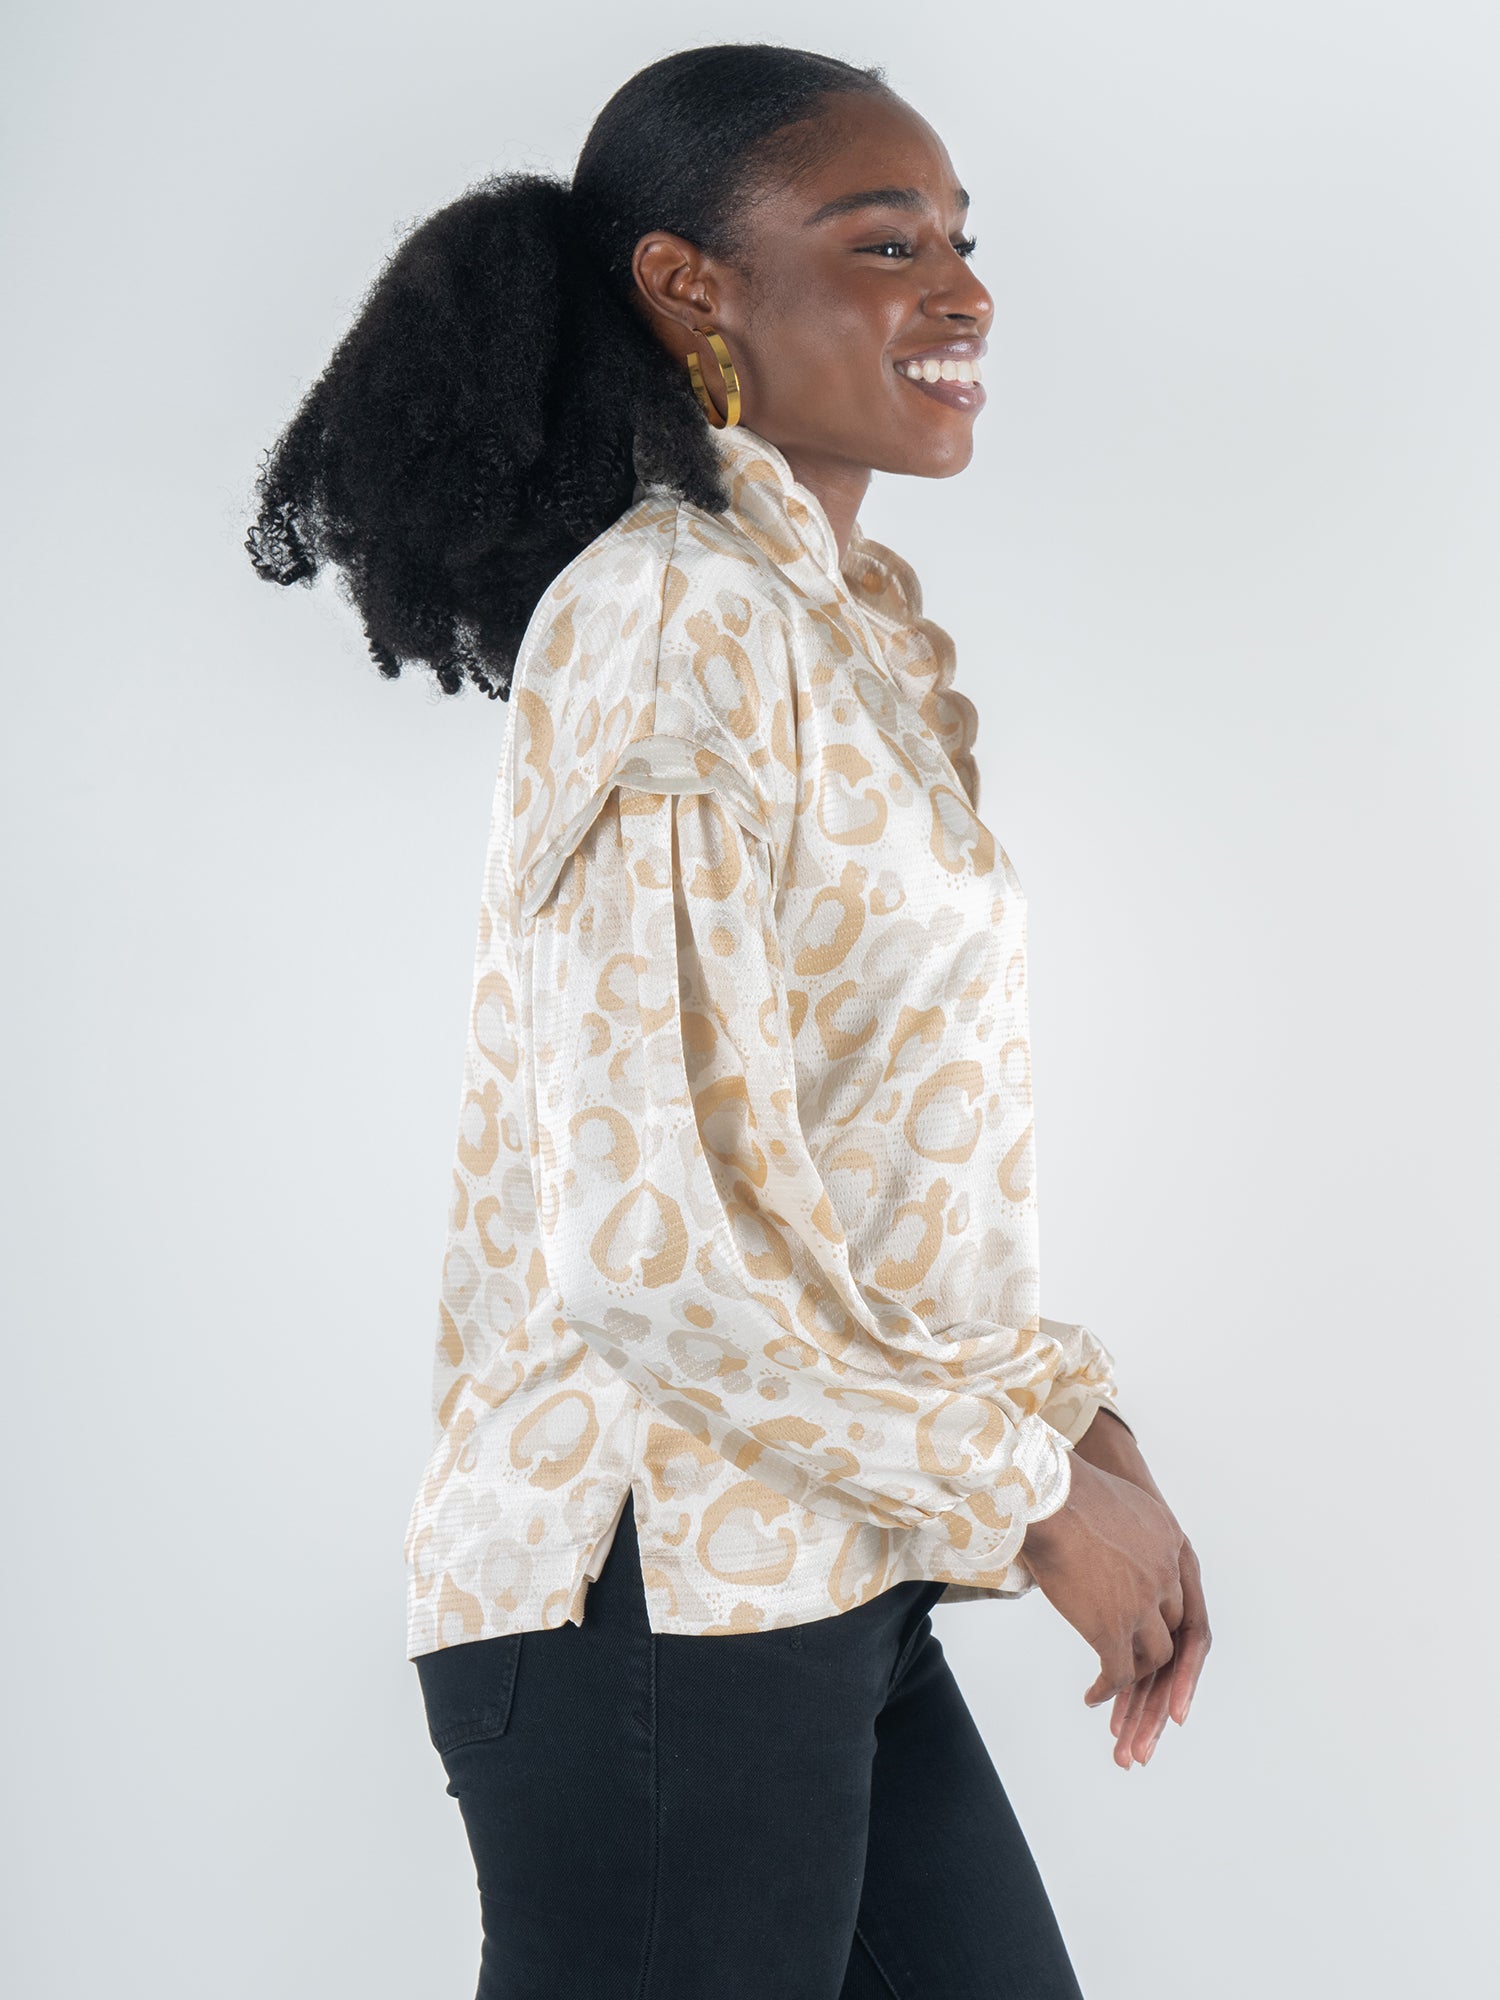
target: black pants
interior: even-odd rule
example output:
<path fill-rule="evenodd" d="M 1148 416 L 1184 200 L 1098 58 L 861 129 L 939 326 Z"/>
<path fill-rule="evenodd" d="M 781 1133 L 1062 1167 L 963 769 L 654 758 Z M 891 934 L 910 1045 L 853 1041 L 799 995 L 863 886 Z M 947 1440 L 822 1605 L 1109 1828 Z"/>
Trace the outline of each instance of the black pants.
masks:
<path fill-rule="evenodd" d="M 847 1613 L 767 1632 L 709 1636 L 652 1635 L 647 1619 L 632 1501 L 628 1498 L 603 1570 L 587 1596 L 583 1624 L 467 1642 L 416 1659 L 429 1726 L 468 1831 L 481 1899 L 484 1939 L 477 2000 L 1003 2000 L 1082 2000 L 1037 1867 L 928 1617 L 942 1585 L 904 1581 Z"/>

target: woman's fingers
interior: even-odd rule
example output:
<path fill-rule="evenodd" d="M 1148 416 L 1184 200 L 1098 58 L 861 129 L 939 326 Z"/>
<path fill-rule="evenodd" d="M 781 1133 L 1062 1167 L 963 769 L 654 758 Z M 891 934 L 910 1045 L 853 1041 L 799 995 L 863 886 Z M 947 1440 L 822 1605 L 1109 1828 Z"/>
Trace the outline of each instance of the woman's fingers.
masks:
<path fill-rule="evenodd" d="M 1175 1660 L 1157 1670 L 1136 1721 L 1130 1748 L 1135 1760 L 1143 1764 L 1149 1761 L 1167 1716 L 1175 1669 Z"/>
<path fill-rule="evenodd" d="M 1190 1544 L 1184 1539 L 1179 1561 L 1181 1604 L 1170 1607 L 1179 1619 L 1171 1634 L 1172 1654 L 1152 1671 L 1144 1673 L 1117 1697 L 1111 1719 L 1115 1761 L 1128 1769 L 1133 1762 L 1148 1763 L 1169 1717 L 1184 1724 L 1196 1684 L 1211 1643 L 1199 1565 Z"/>
<path fill-rule="evenodd" d="M 1085 1704 L 1093 1708 L 1113 1699 L 1117 1704 L 1131 1693 L 1139 1677 L 1142 1663 L 1132 1649 L 1132 1643 L 1128 1635 L 1120 1634 L 1106 1648 L 1099 1648 L 1100 1673 L 1084 1694 Z"/>
<path fill-rule="evenodd" d="M 1170 1705 L 1170 1713 L 1179 1726 L 1185 1723 L 1195 1688 L 1212 1642 L 1197 1559 L 1189 1544 L 1184 1542 L 1180 1567 L 1184 1596 L 1184 1615 L 1177 1632 Z"/>
<path fill-rule="evenodd" d="M 1180 1567 L 1183 1589 L 1184 1612 L 1174 1634 L 1174 1658 L 1158 1671 L 1146 1700 L 1139 1707 L 1133 1719 L 1130 1752 L 1138 1761 L 1148 1762 L 1170 1716 L 1180 1725 L 1185 1722 L 1194 1689 L 1211 1642 L 1198 1565 L 1190 1546 L 1185 1543 Z"/>
<path fill-rule="evenodd" d="M 1083 1696 L 1087 1706 L 1096 1707 L 1109 1700 L 1120 1701 L 1130 1695 L 1134 1682 L 1128 1662 L 1117 1661 L 1109 1665 L 1105 1664 L 1101 1654 L 1101 1670 Z"/>
<path fill-rule="evenodd" d="M 1129 1691 L 1121 1727 L 1117 1735 L 1114 1754 L 1116 1762 L 1127 1769 L 1133 1760 L 1131 1747 L 1144 1706 L 1160 1670 L 1141 1675 Z"/>

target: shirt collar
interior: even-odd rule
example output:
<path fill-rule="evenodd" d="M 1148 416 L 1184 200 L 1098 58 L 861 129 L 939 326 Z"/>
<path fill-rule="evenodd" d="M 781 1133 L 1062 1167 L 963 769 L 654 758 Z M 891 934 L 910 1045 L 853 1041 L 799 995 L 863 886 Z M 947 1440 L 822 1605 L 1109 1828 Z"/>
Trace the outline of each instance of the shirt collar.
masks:
<path fill-rule="evenodd" d="M 795 477 L 784 453 L 767 439 L 741 425 L 709 429 L 731 496 L 731 512 L 737 525 L 782 566 L 795 571 L 811 560 L 835 586 L 842 580 L 836 536 L 821 500 Z"/>
<path fill-rule="evenodd" d="M 856 519 L 841 564 L 836 536 L 822 502 L 796 478 L 783 452 L 770 441 L 742 425 L 708 428 L 731 496 L 727 519 L 777 563 L 807 599 L 864 628 L 873 658 L 883 666 L 941 743 L 971 800 L 977 800 L 977 773 L 972 750 L 978 722 L 972 704 L 952 687 L 955 659 L 952 637 L 923 615 L 921 588 L 913 568 L 895 552 L 865 534 Z"/>

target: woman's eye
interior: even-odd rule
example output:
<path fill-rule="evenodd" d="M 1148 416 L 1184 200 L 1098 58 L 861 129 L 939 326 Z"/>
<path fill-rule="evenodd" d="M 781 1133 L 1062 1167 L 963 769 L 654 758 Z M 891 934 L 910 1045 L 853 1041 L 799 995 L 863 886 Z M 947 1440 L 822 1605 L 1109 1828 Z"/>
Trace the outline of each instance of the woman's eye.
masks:
<path fill-rule="evenodd" d="M 866 246 L 866 253 L 881 256 L 889 252 L 895 252 L 898 257 L 907 257 L 913 254 L 912 247 L 909 243 L 894 239 L 872 246 Z M 967 258 L 972 256 L 977 246 L 977 239 L 970 237 L 962 237 L 951 245 L 961 257 Z"/>

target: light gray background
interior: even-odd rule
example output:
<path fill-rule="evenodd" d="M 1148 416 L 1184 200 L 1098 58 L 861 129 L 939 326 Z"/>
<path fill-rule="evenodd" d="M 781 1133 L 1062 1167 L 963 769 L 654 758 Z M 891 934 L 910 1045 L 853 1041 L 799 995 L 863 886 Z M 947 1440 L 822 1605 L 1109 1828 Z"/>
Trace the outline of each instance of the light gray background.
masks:
<path fill-rule="evenodd" d="M 479 1924 L 470 1860 L 404 1657 L 401 1534 L 423 1460 L 438 1267 L 500 706 L 379 680 L 335 591 L 273 591 L 241 552 L 255 467 L 404 228 L 498 166 L 568 170 L 594 112 L 629 73 L 671 48 L 756 35 L 874 61 L 942 133 L 975 200 L 976 263 L 998 303 L 975 463 L 953 482 L 875 481 L 863 525 L 913 557 L 981 710 L 985 811 L 1029 890 L 1046 1310 L 1090 1323 L 1116 1354 L 1124 1410 L 1203 1560 L 1216 1643 L 1189 1726 L 1128 1775 L 1082 1696 L 1096 1662 L 1044 1599 L 943 1609 L 936 1622 L 1034 1846 L 1091 2000 L 1473 1992 L 1492 1960 L 1493 1533 L 1496 930 L 1497 114 L 1500 36 L 1492 6 L 1447 0 L 1149 0 L 946 8 L 802 1 L 730 11 L 264 0 L 260 5 L 30 3 L 11 19 L 5 126 L 7 1195 L 6 1950 L 17 1995 L 463 1997 L 474 1990 Z"/>

